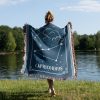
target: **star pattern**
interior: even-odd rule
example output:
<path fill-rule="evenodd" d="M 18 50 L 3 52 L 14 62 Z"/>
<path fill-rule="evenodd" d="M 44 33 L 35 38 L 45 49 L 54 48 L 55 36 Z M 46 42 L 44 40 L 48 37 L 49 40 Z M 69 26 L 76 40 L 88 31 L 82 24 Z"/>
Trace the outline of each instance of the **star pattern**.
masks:
<path fill-rule="evenodd" d="M 32 50 L 33 50 L 32 54 L 35 56 L 37 56 L 37 61 L 39 61 L 39 62 L 36 66 L 35 68 L 37 69 L 34 69 L 34 66 L 33 67 L 31 66 L 32 69 L 36 71 L 41 71 L 38 69 L 42 68 L 47 71 L 44 71 L 42 72 L 49 73 L 49 71 L 54 71 L 54 74 L 56 74 L 55 72 L 59 71 L 59 76 L 64 70 L 64 73 L 67 68 L 63 67 L 65 66 L 68 67 L 65 62 L 66 62 L 66 58 L 67 54 L 66 56 L 65 51 L 66 46 L 65 39 L 67 39 L 63 36 L 65 36 L 65 33 L 62 31 L 63 34 L 62 35 L 59 31 L 55 30 L 51 29 L 53 28 L 45 28 L 43 31 L 39 30 L 38 29 L 38 33 L 34 33 L 36 32 L 32 29 L 31 28 L 32 34 Z M 30 65 L 34 65 L 33 62 L 34 63 L 31 59 Z M 35 48 L 33 45 L 35 42 L 37 46 Z M 31 58 L 32 60 L 32 57 Z"/>
<path fill-rule="evenodd" d="M 58 59 L 60 56 L 61 49 L 64 45 L 65 44 L 61 42 L 60 44 L 57 44 L 51 47 L 47 48 L 43 48 L 41 44 L 39 42 L 39 46 L 42 48 L 38 50 L 34 50 L 34 53 L 37 53 L 42 56 L 50 60 L 52 60 L 56 62 L 58 61 Z M 47 28 L 40 34 L 44 35 L 43 41 L 44 40 L 45 41 L 49 39 L 52 41 L 54 41 L 51 43 L 55 43 L 54 42 L 60 40 L 61 38 L 60 34 L 59 33 L 59 32 L 54 30 L 54 31 L 50 28 Z M 42 51 L 46 51 L 44 52 L 49 51 L 51 51 L 57 48 L 58 49 L 57 53 L 56 58 L 52 58 L 48 56 L 45 56 L 40 53 Z M 34 36 L 33 36 L 35 40 L 37 39 L 38 40 L 39 39 L 40 40 L 39 34 Z M 50 32 L 47 34 L 46 35 L 46 31 L 49 31 L 50 31 Z M 32 31 L 34 35 L 34 31 L 32 29 Z M 50 30 L 51 30 L 53 31 L 51 31 Z M 53 35 L 54 35 L 54 36 L 53 37 Z M 62 54 L 61 55 L 62 57 Z"/>

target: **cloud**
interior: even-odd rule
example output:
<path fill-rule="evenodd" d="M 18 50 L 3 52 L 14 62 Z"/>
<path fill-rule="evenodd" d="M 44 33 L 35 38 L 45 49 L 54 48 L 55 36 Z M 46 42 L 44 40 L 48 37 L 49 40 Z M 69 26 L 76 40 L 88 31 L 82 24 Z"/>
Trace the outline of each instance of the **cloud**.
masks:
<path fill-rule="evenodd" d="M 0 0 L 0 5 L 14 5 L 18 3 L 25 2 L 27 0 Z"/>
<path fill-rule="evenodd" d="M 81 0 L 75 5 L 67 5 L 66 7 L 64 6 L 59 9 L 61 10 L 74 11 L 88 12 L 100 12 L 100 1 L 96 0 Z"/>

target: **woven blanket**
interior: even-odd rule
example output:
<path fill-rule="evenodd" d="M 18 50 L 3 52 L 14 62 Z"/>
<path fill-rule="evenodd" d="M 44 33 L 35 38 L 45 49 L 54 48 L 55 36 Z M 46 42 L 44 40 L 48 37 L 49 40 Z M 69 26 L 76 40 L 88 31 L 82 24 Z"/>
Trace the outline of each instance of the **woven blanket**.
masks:
<path fill-rule="evenodd" d="M 24 63 L 21 72 L 26 74 L 31 75 L 36 78 L 49 78 L 62 79 L 73 78 L 74 74 L 74 63 L 72 49 L 71 32 L 70 26 L 68 25 L 67 24 L 64 28 L 60 28 L 50 23 L 38 29 L 36 29 L 30 25 L 28 25 L 28 24 L 24 26 L 25 34 L 25 50 Z"/>

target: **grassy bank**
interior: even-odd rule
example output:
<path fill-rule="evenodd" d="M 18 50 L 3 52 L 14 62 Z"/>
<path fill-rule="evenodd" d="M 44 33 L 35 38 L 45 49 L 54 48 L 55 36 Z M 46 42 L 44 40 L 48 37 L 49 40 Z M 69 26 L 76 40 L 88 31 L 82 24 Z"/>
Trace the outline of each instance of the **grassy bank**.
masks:
<path fill-rule="evenodd" d="M 48 90 L 48 86 L 47 81 L 43 80 L 0 80 L 0 100 L 100 100 L 100 82 L 96 82 L 82 81 L 55 81 L 55 87 L 57 95 L 55 97 L 51 97 L 47 90 Z"/>

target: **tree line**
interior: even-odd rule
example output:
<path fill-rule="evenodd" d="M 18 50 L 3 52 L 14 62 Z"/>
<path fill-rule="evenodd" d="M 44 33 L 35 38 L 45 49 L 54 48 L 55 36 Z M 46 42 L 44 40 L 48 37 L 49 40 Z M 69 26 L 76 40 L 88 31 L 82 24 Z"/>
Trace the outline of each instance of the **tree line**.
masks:
<path fill-rule="evenodd" d="M 19 51 L 23 50 L 24 46 L 24 36 L 23 29 L 20 27 L 16 27 L 12 28 L 8 26 L 1 25 L 0 28 L 0 51 L 5 52 L 14 51 L 18 51 L 19 49 Z M 93 35 L 89 35 L 83 34 L 85 35 L 80 35 L 75 31 L 73 32 L 74 38 L 74 44 L 75 50 L 99 50 L 100 52 L 100 31 L 97 32 L 97 33 Z"/>
<path fill-rule="evenodd" d="M 1 27 L 0 25 L 0 51 L 7 52 L 12 51 L 23 50 L 24 46 L 24 36 L 22 28 L 18 27 L 10 28 L 12 27 L 2 25 Z"/>
<path fill-rule="evenodd" d="M 75 50 L 93 50 L 100 51 L 100 32 L 99 30 L 96 34 L 92 35 L 86 35 L 88 34 L 81 35 L 77 35 L 79 34 L 75 31 L 73 35 L 74 35 L 74 44 Z"/>

